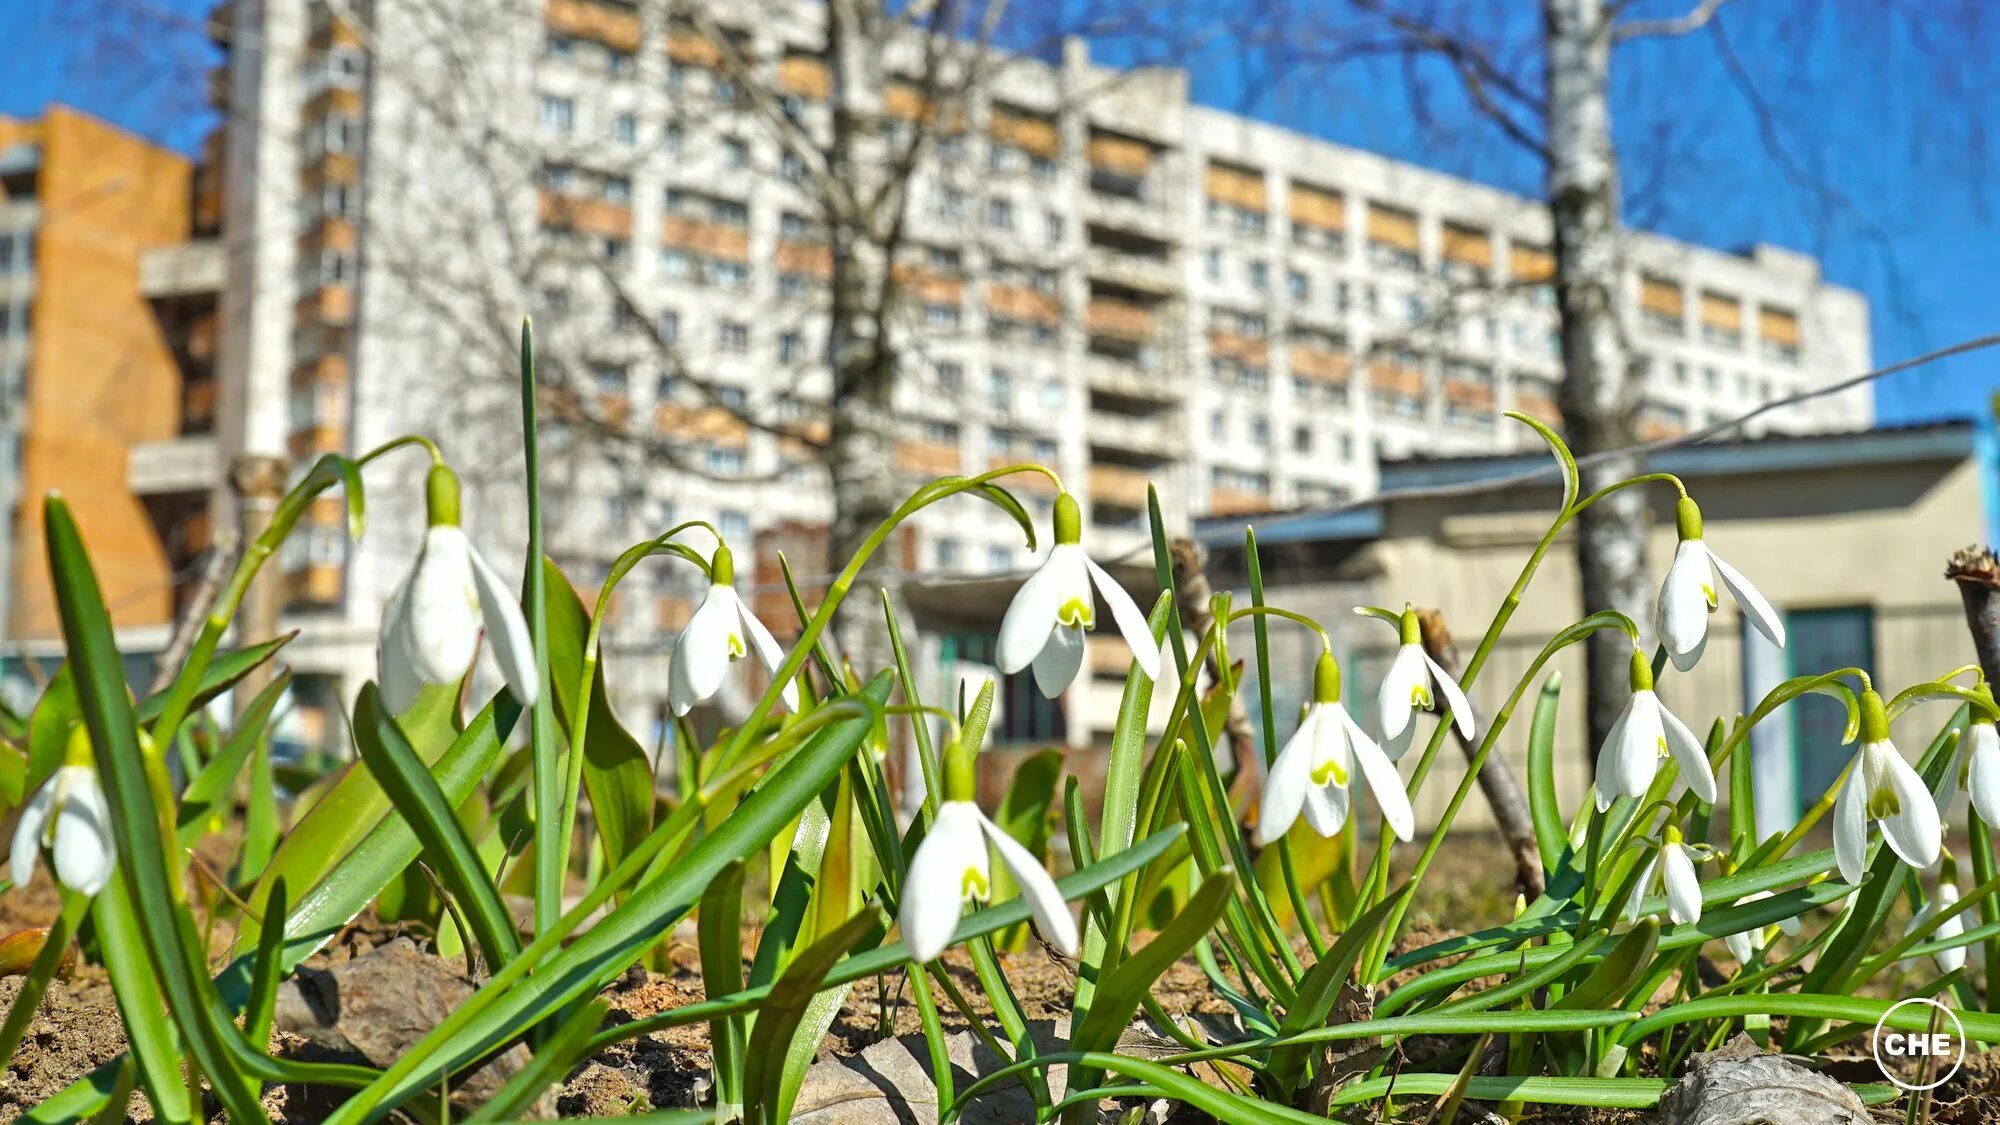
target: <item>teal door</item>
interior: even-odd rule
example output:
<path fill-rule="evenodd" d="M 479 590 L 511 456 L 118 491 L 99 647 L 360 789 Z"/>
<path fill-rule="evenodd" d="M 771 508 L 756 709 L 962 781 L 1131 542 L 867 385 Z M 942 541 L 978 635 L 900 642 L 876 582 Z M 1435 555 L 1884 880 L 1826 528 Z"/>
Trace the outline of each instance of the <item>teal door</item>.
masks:
<path fill-rule="evenodd" d="M 1874 612 L 1870 606 L 1791 611 L 1786 614 L 1787 648 L 1792 676 L 1815 674 L 1849 666 L 1872 670 L 1874 662 Z M 1836 699 L 1810 694 L 1789 704 L 1796 761 L 1796 807 L 1802 812 L 1835 782 L 1854 750 L 1841 744 L 1847 721 L 1846 708 Z"/>

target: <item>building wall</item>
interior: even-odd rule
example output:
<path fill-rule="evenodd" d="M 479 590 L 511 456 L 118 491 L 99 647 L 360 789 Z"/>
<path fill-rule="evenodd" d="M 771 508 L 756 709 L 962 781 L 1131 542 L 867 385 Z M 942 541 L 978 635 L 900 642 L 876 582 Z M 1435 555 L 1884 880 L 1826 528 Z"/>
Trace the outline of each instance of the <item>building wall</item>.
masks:
<path fill-rule="evenodd" d="M 58 628 L 41 540 L 41 496 L 54 489 L 68 498 L 89 547 L 115 623 L 124 626 L 163 624 L 172 615 L 172 567 L 145 506 L 127 487 L 127 456 L 134 443 L 171 437 L 179 431 L 180 378 L 170 349 L 139 290 L 136 276 L 141 252 L 185 239 L 189 224 L 188 161 L 72 110 L 53 108 L 41 121 L 17 130 L 40 145 L 34 310 L 25 393 L 20 488 L 12 526 L 15 549 L 8 637 L 53 637 Z"/>

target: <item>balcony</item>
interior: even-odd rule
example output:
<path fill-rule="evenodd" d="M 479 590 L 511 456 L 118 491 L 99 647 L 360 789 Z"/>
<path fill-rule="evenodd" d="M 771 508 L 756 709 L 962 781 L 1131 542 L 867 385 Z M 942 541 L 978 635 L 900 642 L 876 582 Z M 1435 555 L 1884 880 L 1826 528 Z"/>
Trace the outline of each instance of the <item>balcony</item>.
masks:
<path fill-rule="evenodd" d="M 959 474 L 961 470 L 961 456 L 957 444 L 926 440 L 909 439 L 898 442 L 896 454 L 898 468 L 908 473 L 929 477 Z"/>
<path fill-rule="evenodd" d="M 1271 497 L 1266 493 L 1237 489 L 1211 488 L 1209 495 L 1208 514 L 1212 516 L 1230 516 L 1266 512 L 1271 510 L 1272 504 Z"/>
<path fill-rule="evenodd" d="M 1140 292 L 1168 295 L 1178 292 L 1180 287 L 1177 269 L 1171 257 L 1128 253 L 1100 244 L 1092 244 L 1086 259 L 1087 271 L 1090 277 Z"/>
<path fill-rule="evenodd" d="M 143 251 L 139 265 L 139 284 L 142 295 L 150 300 L 219 294 L 224 284 L 226 265 L 220 240 L 205 239 Z"/>
<path fill-rule="evenodd" d="M 1291 373 L 1294 377 L 1335 386 L 1345 386 L 1348 382 L 1351 366 L 1350 357 L 1343 353 L 1294 344 L 1290 348 L 1288 354 Z"/>
<path fill-rule="evenodd" d="M 1145 457 L 1165 459 L 1176 454 L 1176 435 L 1171 432 L 1165 422 L 1092 410 L 1087 422 L 1088 439 L 1092 447 Z"/>
<path fill-rule="evenodd" d="M 1085 218 L 1088 223 L 1134 233 L 1159 242 L 1175 241 L 1177 233 L 1168 210 L 1158 201 L 1165 195 L 1156 189 L 1146 198 L 1100 191 L 1085 192 Z"/>
<path fill-rule="evenodd" d="M 1062 316 L 1061 300 L 1054 294 L 1019 285 L 993 283 L 988 286 L 986 301 L 989 315 L 1004 319 L 1052 324 L 1060 323 Z"/>
<path fill-rule="evenodd" d="M 539 192 L 539 217 L 542 224 L 549 228 L 581 231 L 590 234 L 629 239 L 632 229 L 632 210 L 630 206 L 602 200 L 565 195 L 545 189 Z"/>
<path fill-rule="evenodd" d="M 1118 465 L 1098 464 L 1090 466 L 1089 477 L 1090 497 L 1094 505 L 1146 510 L 1151 476 L 1145 470 Z"/>
<path fill-rule="evenodd" d="M 1097 296 L 1091 300 L 1085 316 L 1086 329 L 1091 336 L 1129 343 L 1145 342 L 1151 335 L 1153 330 L 1153 315 L 1144 305 Z"/>
<path fill-rule="evenodd" d="M 593 0 L 548 0 L 545 17 L 550 32 L 577 38 L 591 39 L 621 51 L 635 52 L 640 48 L 642 35 L 640 15 L 635 5 L 597 2 Z"/>
<path fill-rule="evenodd" d="M 1086 353 L 1083 362 L 1089 389 L 1096 393 L 1158 406 L 1167 406 L 1179 403 L 1184 398 L 1181 380 L 1160 367 L 1156 359 L 1152 363 L 1130 361 L 1095 353 Z"/>
<path fill-rule="evenodd" d="M 194 435 L 135 444 L 128 454 L 127 487 L 135 495 L 144 497 L 203 492 L 222 482 L 223 477 L 216 443 L 212 435 Z"/>

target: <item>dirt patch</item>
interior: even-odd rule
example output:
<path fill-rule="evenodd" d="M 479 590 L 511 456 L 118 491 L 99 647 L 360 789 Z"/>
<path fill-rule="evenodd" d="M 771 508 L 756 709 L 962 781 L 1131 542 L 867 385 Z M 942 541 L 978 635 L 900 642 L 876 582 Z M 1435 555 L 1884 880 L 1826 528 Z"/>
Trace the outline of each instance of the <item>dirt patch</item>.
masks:
<path fill-rule="evenodd" d="M 0 1123 L 12 1121 L 74 1080 L 125 1051 L 126 1040 L 109 981 L 99 973 L 85 973 L 70 981 L 51 981 L 16 1053 L 5 1062 L 5 1085 L 0 1090 Z M 20 978 L 0 979 L 0 1011 L 10 1010 L 22 984 Z M 136 1119 L 150 1120 L 150 1112 L 143 1095 L 134 1095 L 132 1109 Z"/>

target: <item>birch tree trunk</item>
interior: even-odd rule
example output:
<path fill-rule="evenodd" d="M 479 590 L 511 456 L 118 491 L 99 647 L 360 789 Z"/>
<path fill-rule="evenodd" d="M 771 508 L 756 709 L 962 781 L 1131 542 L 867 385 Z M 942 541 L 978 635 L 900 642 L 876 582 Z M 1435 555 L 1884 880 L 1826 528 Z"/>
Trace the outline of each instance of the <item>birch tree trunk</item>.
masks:
<path fill-rule="evenodd" d="M 881 134 L 884 77 L 878 28 L 883 12 L 869 0 L 833 0 L 828 6 L 828 58 L 831 72 L 832 138 L 829 159 L 831 177 L 848 188 L 845 204 L 828 207 L 832 268 L 827 348 L 833 387 L 826 459 L 834 509 L 829 538 L 829 570 L 838 569 L 900 502 L 895 450 L 893 402 L 896 362 L 888 317 L 892 279 L 887 224 L 895 212 L 889 196 L 898 188 L 885 183 L 886 140 Z M 892 546 L 883 547 L 856 581 L 839 629 L 841 642 L 859 668 L 877 668 L 889 663 L 885 631 L 877 624 L 880 603 L 874 592 L 896 557 Z"/>
<path fill-rule="evenodd" d="M 1580 456 L 1632 445 L 1639 392 L 1636 362 L 1622 318 L 1624 263 L 1616 154 L 1611 133 L 1608 82 L 1612 43 L 1611 14 L 1602 0 L 1544 0 L 1544 27 L 1547 74 L 1546 133 L 1549 202 L 1552 214 L 1563 375 L 1559 401 L 1569 441 Z M 1596 503 L 1578 518 L 1576 547 L 1584 611 L 1614 609 L 1627 614 L 1649 634 L 1652 625 L 1644 566 L 1645 508 L 1639 490 L 1630 488 Z M 1587 641 L 1589 738 L 1592 747 L 1602 744 L 1628 695 L 1629 643 L 1619 631 L 1602 631 Z M 1617 457 L 1584 468 L 1581 488 L 1588 493 L 1637 472 L 1637 458 Z"/>

